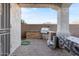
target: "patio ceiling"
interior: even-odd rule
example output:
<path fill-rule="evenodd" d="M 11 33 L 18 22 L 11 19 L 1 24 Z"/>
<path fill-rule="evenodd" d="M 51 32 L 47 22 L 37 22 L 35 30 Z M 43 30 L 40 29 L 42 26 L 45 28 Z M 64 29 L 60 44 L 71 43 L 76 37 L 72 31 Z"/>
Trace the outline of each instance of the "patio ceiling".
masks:
<path fill-rule="evenodd" d="M 62 3 L 18 3 L 18 5 L 22 8 L 52 8 L 57 10 L 61 7 Z"/>
<path fill-rule="evenodd" d="M 18 5 L 22 8 L 52 8 L 56 10 L 59 10 L 61 6 L 62 7 L 68 7 L 72 4 L 70 3 L 18 3 Z"/>

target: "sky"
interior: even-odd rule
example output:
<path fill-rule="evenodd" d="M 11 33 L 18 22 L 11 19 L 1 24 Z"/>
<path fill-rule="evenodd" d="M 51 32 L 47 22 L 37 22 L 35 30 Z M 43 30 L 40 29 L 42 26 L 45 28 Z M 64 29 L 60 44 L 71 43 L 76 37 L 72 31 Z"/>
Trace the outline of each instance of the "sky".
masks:
<path fill-rule="evenodd" d="M 46 23 L 57 24 L 57 11 L 53 9 L 49 8 L 22 8 L 21 11 L 21 16 L 22 20 L 23 20 L 28 24 L 42 24 Z M 79 4 L 75 3 L 77 4 L 72 4 L 70 8 L 69 9 L 69 23 L 71 24 L 75 23 L 73 24 L 77 23 L 75 24 L 79 23 Z"/>
<path fill-rule="evenodd" d="M 70 8 L 69 9 L 69 22 L 72 23 L 76 23 L 77 24 L 78 23 L 79 25 L 79 4 L 75 3 L 77 4 L 72 4 Z"/>

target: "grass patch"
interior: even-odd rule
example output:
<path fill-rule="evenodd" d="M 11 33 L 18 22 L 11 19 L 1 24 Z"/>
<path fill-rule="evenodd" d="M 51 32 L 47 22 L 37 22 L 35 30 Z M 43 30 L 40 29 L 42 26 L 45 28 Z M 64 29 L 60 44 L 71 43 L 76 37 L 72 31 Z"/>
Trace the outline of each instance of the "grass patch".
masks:
<path fill-rule="evenodd" d="M 21 43 L 21 45 L 29 45 L 30 43 L 30 41 L 24 40 L 22 40 Z"/>

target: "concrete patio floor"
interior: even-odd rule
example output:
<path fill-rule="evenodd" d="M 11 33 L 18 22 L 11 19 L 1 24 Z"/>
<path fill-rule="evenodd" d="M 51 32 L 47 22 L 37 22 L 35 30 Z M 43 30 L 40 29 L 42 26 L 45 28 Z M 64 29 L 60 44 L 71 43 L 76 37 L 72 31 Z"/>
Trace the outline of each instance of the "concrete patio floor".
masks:
<path fill-rule="evenodd" d="M 29 45 L 22 45 L 18 48 L 14 51 L 16 52 L 12 52 L 14 53 L 10 55 L 13 56 L 71 56 L 68 52 L 62 49 L 51 49 L 47 46 L 46 41 L 47 40 L 37 39 L 26 39 L 26 40 L 31 42 L 31 44 Z"/>

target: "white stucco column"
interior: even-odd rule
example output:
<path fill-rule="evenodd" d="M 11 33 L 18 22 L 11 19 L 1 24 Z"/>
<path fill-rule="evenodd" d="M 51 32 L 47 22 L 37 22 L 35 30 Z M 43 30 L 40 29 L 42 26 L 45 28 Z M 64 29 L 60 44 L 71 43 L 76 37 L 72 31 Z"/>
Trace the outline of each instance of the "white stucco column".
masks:
<path fill-rule="evenodd" d="M 57 11 L 58 13 L 57 17 L 58 15 L 57 23 L 57 35 L 63 35 L 63 34 L 67 36 L 71 35 L 70 34 L 69 29 L 69 7 L 62 7 Z"/>
<path fill-rule="evenodd" d="M 11 41 L 10 39 L 11 43 L 11 50 L 10 50 L 12 54 L 21 44 L 21 9 L 19 5 L 13 3 L 11 4 L 10 15 L 10 22 L 11 26 L 10 35 Z"/>

